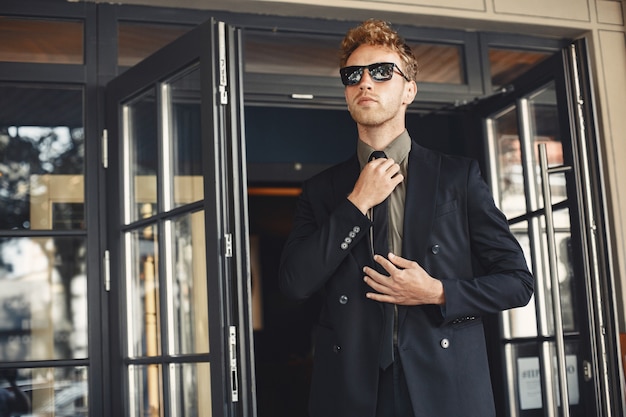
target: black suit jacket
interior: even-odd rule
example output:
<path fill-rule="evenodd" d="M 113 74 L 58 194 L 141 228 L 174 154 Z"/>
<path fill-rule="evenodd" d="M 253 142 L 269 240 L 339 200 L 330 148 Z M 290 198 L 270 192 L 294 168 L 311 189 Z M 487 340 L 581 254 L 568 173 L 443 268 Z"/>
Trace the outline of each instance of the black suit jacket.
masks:
<path fill-rule="evenodd" d="M 402 257 L 417 261 L 429 274 L 443 281 L 446 300 L 445 306 L 425 305 L 399 308 L 399 355 L 405 372 L 415 417 L 487 417 L 495 415 L 481 316 L 527 304 L 533 291 L 533 280 L 518 242 L 510 233 L 506 219 L 496 207 L 475 161 L 441 154 L 424 148 L 412 142 L 408 167 L 403 236 Z M 363 282 L 363 265 L 373 265 L 368 239 L 369 219 L 346 199 L 361 172 L 356 156 L 319 174 L 305 183 L 298 204 L 293 229 L 284 249 L 280 269 L 280 284 L 284 293 L 295 299 L 304 299 L 319 291 L 323 292 L 323 304 L 315 337 L 314 365 L 309 410 L 312 417 L 375 417 L 379 371 L 378 361 L 382 329 L 382 307 L 380 303 L 367 299 L 365 293 L 372 290 Z"/>

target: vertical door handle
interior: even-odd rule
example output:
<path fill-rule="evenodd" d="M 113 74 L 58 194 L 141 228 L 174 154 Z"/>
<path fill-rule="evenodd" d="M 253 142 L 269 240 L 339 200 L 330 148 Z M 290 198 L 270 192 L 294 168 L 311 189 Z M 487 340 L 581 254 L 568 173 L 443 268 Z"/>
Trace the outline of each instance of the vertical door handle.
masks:
<path fill-rule="evenodd" d="M 560 285 L 557 266 L 557 251 L 555 237 L 555 230 L 553 216 L 551 192 L 549 180 L 549 174 L 554 173 L 567 171 L 572 168 L 568 166 L 563 166 L 552 168 L 548 168 L 547 152 L 546 143 L 539 144 L 540 167 L 542 183 L 542 194 L 543 198 L 547 240 L 548 248 L 548 257 L 550 272 L 550 276 L 553 314 L 555 326 L 556 355 L 560 397 L 561 399 L 561 408 L 563 417 L 569 417 L 569 403 L 564 335 L 562 315 L 562 310 L 560 294 Z"/>

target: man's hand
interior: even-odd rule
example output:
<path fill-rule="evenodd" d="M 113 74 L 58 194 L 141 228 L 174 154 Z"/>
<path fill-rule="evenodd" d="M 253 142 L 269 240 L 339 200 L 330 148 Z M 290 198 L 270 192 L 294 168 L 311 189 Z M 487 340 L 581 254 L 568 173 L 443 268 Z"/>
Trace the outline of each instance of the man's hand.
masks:
<path fill-rule="evenodd" d="M 371 208 L 380 203 L 388 197 L 398 184 L 403 181 L 404 177 L 400 172 L 400 166 L 393 159 L 379 158 L 371 161 L 363 168 L 356 182 L 353 190 L 347 198 L 364 214 Z"/>
<path fill-rule="evenodd" d="M 375 255 L 374 260 L 380 264 L 390 275 L 386 276 L 369 267 L 364 268 L 365 275 L 364 280 L 375 292 L 369 292 L 365 295 L 373 300 L 401 305 L 421 305 L 430 304 L 443 305 L 446 301 L 442 282 L 430 276 L 417 262 L 408 260 L 399 256 L 389 253 L 389 260 L 379 255 Z"/>

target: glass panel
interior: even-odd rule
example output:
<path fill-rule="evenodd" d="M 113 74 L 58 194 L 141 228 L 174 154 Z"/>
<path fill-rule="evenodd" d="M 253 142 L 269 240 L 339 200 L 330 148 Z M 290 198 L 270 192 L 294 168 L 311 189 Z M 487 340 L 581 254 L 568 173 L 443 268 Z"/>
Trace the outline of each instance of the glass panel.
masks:
<path fill-rule="evenodd" d="M 156 226 L 148 226 L 140 231 L 135 231 L 127 234 L 127 247 L 130 253 L 127 257 L 127 275 L 128 279 L 127 290 L 127 300 L 128 348 L 130 357 L 147 356 L 156 356 L 161 354 L 160 320 L 160 301 L 159 294 L 160 290 L 158 268 L 158 239 Z"/>
<path fill-rule="evenodd" d="M 211 417 L 212 413 L 211 405 L 212 401 L 209 393 L 211 393 L 210 376 L 210 364 L 206 363 L 191 363 L 189 364 L 174 364 L 170 365 L 171 374 L 170 372 L 171 384 L 170 393 L 172 394 L 171 405 L 172 408 L 171 415 L 181 417 Z"/>
<path fill-rule="evenodd" d="M 88 354 L 87 349 L 87 280 L 85 274 L 85 239 L 81 237 L 48 237 L 44 238 L 0 238 L 0 362 L 85 358 Z"/>
<path fill-rule="evenodd" d="M 435 44 L 427 43 L 412 43 L 411 47 L 417 59 L 418 65 L 418 69 L 417 82 L 423 82 L 453 84 L 466 84 L 464 67 L 462 59 L 462 47 L 454 45 Z"/>
<path fill-rule="evenodd" d="M 195 66 L 189 70 L 169 81 L 165 86 L 166 91 L 169 91 L 170 114 L 168 118 L 171 122 L 170 127 L 170 137 L 163 137 L 163 149 L 171 149 L 171 157 L 166 159 L 166 163 L 171 159 L 171 170 L 166 169 L 165 176 L 173 190 L 173 194 L 164 199 L 164 209 L 168 210 L 172 208 L 171 198 L 175 207 L 201 200 L 203 196 L 202 163 L 202 147 L 200 101 L 200 87 L 199 68 Z"/>
<path fill-rule="evenodd" d="M 84 153 L 85 141 L 82 117 L 83 98 L 81 89 L 49 88 L 14 86 L 0 86 L 0 144 L 0 230 L 31 229 L 45 230 L 56 229 L 84 229 Z"/>
<path fill-rule="evenodd" d="M 48 63 L 61 64 L 83 64 L 84 60 L 83 52 L 84 48 L 83 22 L 73 21 L 60 21 L 29 19 L 12 18 L 0 15 L 0 58 L 0 62 Z"/>
<path fill-rule="evenodd" d="M 560 166 L 564 163 L 558 114 L 557 101 L 554 82 L 550 83 L 528 98 L 528 103 L 530 122 L 530 141 L 533 151 L 533 165 L 539 167 L 538 144 L 546 144 L 548 167 Z M 565 185 L 567 181 L 564 174 L 551 174 L 549 178 L 553 205 L 567 198 Z M 569 226 L 569 217 L 565 212 L 565 218 L 559 219 L 555 218 L 555 227 Z M 537 167 L 536 176 L 537 192 L 541 194 L 541 183 L 540 172 Z M 540 207 L 543 207 L 543 198 L 539 194 L 537 198 Z"/>
<path fill-rule="evenodd" d="M 293 33 L 247 30 L 245 38 L 245 71 L 251 73 L 287 75 L 336 77 L 339 87 L 339 66 L 341 37 L 333 36 L 297 34 Z M 420 64 L 417 82 L 424 82 L 461 84 L 465 82 L 462 61 L 461 47 L 454 45 L 450 45 L 414 42 L 409 42 Z"/>
<path fill-rule="evenodd" d="M 511 106 L 491 119 L 491 127 L 496 149 L 497 174 L 499 203 L 500 210 L 510 219 L 526 213 L 526 197 L 524 191 L 524 180 L 523 167 L 516 106 Z"/>
<path fill-rule="evenodd" d="M 339 84 L 339 48 L 341 41 L 341 37 L 333 36 L 313 36 L 302 34 L 246 30 L 244 39 L 245 57 L 244 68 L 245 72 L 254 73 L 286 75 L 336 77 Z"/>
<path fill-rule="evenodd" d="M 163 393 L 162 366 L 155 364 L 148 365 L 130 365 L 128 369 L 129 375 L 129 417 L 163 417 Z"/>
<path fill-rule="evenodd" d="M 88 369 L 84 367 L 59 367 L 55 368 L 38 368 L 4 369 L 0 372 L 0 388 L 2 403 L 0 403 L 0 410 L 3 416 L 85 417 L 89 416 L 88 407 Z"/>
<path fill-rule="evenodd" d="M 533 296 L 527 305 L 522 307 L 507 310 L 502 313 L 504 331 L 503 336 L 504 339 L 512 339 L 526 337 L 537 337 L 537 326 L 535 297 Z M 526 258 L 527 262 L 532 259 L 532 255 L 530 243 L 530 239 L 528 233 L 528 222 L 523 221 L 510 226 L 511 230 L 521 246 Z M 529 269 L 532 267 L 529 264 Z"/>
<path fill-rule="evenodd" d="M 157 212 L 157 180 L 159 147 L 156 97 L 154 89 L 150 89 L 123 107 L 124 144 L 125 148 L 125 173 L 124 178 L 127 182 L 125 187 L 128 191 L 124 194 L 127 196 L 125 217 L 126 223 L 149 217 Z"/>
<path fill-rule="evenodd" d="M 544 398 L 544 393 L 542 387 L 544 385 L 546 368 L 551 367 L 549 379 L 554 382 L 549 388 L 553 393 L 556 403 L 560 405 L 559 396 L 559 383 L 557 377 L 557 363 L 554 342 L 527 342 L 518 344 L 510 344 L 505 346 L 505 354 L 511 374 L 511 383 L 506 385 L 509 391 L 510 405 L 513 409 L 509 415 L 514 415 L 522 417 L 543 417 L 548 407 Z M 565 357 L 568 391 L 570 415 L 580 417 L 588 415 L 581 406 L 580 390 L 584 380 L 582 365 L 582 360 L 580 356 L 578 342 L 566 342 L 565 347 Z"/>
<path fill-rule="evenodd" d="M 124 22 L 120 22 L 118 26 L 118 66 L 132 66 L 190 30 L 190 27 L 185 27 L 168 25 L 143 24 Z"/>
<path fill-rule="evenodd" d="M 489 55 L 491 79 L 493 89 L 497 90 L 503 86 L 512 82 L 521 75 L 548 57 L 553 53 L 546 52 L 513 50 L 500 48 L 489 48 Z"/>
<path fill-rule="evenodd" d="M 172 248 L 174 257 L 173 264 L 174 272 L 172 278 L 172 296 L 167 298 L 173 299 L 173 328 L 169 330 L 173 343 L 171 350 L 173 354 L 180 354 L 203 353 L 209 352 L 207 280 L 204 226 L 204 212 L 196 212 L 180 218 L 172 222 L 173 234 Z"/>

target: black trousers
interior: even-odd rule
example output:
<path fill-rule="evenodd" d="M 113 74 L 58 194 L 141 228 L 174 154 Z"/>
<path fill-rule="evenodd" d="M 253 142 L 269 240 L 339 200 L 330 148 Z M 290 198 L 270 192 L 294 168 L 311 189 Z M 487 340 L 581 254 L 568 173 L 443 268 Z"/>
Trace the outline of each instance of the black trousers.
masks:
<path fill-rule="evenodd" d="M 393 364 L 386 369 L 380 371 L 376 417 L 412 417 L 414 416 L 404 372 L 399 356 L 396 351 L 395 360 Z"/>

